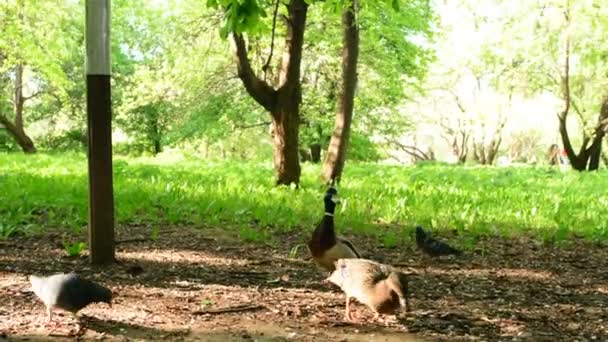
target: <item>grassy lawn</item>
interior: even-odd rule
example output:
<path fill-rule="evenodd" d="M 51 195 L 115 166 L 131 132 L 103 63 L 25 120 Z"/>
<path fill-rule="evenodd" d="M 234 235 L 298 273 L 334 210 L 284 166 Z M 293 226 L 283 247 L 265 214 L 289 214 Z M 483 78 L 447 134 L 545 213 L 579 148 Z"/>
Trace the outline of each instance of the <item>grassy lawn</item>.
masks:
<path fill-rule="evenodd" d="M 357 234 L 375 234 L 386 247 L 395 246 L 401 239 L 411 239 L 413 225 L 420 224 L 439 230 L 457 229 L 461 245 L 473 244 L 476 237 L 487 234 L 509 236 L 524 232 L 544 241 L 562 242 L 574 235 L 600 241 L 608 238 L 608 175 L 605 171 L 594 173 L 560 172 L 556 169 L 521 167 L 497 168 L 451 166 L 434 164 L 405 167 L 365 164 L 348 164 L 344 180 L 339 189 L 343 201 L 337 216 L 338 228 Z M 273 187 L 273 172 L 271 163 L 208 161 L 172 155 L 162 158 L 134 158 L 116 157 L 114 162 L 116 221 L 120 224 L 142 224 L 159 225 L 176 224 L 221 226 L 237 230 L 243 239 L 253 241 L 269 239 L 272 230 L 312 229 L 321 216 L 324 187 L 319 180 L 320 166 L 307 164 L 303 166 L 302 186 L 299 190 Z M 47 227 L 57 227 L 77 231 L 86 228 L 87 212 L 87 175 L 86 156 L 82 154 L 39 154 L 31 156 L 20 154 L 0 154 L 0 235 L 5 237 L 17 231 L 35 233 Z"/>
<path fill-rule="evenodd" d="M 240 340 L 246 335 L 269 341 L 333 341 L 342 339 L 399 341 L 420 336 L 443 340 L 578 340 L 605 340 L 608 335 L 605 322 L 607 282 L 605 274 L 607 255 L 606 247 L 573 236 L 606 243 L 608 205 L 606 172 L 583 174 L 543 168 L 479 168 L 427 164 L 414 167 L 350 164 L 339 190 L 344 200 L 336 217 L 339 231 L 345 232 L 365 257 L 408 269 L 413 310 L 381 323 L 371 322 L 372 312 L 361 305 L 353 305 L 363 324 L 343 323 L 344 297 L 341 291 L 320 282 L 326 276 L 310 263 L 308 250 L 296 248 L 320 219 L 324 186 L 319 182 L 320 166 L 304 165 L 302 188 L 275 188 L 271 163 L 215 162 L 183 158 L 176 154 L 159 158 L 115 158 L 115 196 L 118 246 L 116 263 L 101 270 L 91 268 L 87 256 L 80 253 L 86 248 L 87 192 L 86 159 L 82 154 L 48 155 L 0 154 L 0 231 L 6 240 L 0 239 L 0 297 L 8 300 L 0 306 L 0 336 L 48 337 L 43 306 L 26 288 L 28 275 L 73 270 L 105 284 L 118 294 L 112 308 L 96 304 L 84 310 L 87 317 L 83 338 L 154 340 L 168 336 L 181 339 Z M 423 224 L 449 236 L 450 243 L 467 250 L 461 257 L 445 260 L 422 258 L 411 240 L 414 224 Z M 255 311 L 197 315 L 199 311 L 229 308 L 255 304 Z M 71 339 L 77 332 L 68 325 L 59 335 Z M 560 246 L 540 245 L 536 239 Z"/>

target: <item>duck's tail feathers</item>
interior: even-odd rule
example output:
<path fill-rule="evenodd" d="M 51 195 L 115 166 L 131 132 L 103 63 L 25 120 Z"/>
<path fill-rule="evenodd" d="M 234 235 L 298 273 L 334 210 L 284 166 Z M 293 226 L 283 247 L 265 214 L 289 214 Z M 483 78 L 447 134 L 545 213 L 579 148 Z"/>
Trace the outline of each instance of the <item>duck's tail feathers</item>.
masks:
<path fill-rule="evenodd" d="M 337 240 L 342 243 L 348 247 L 356 256 L 357 258 L 361 258 L 361 255 L 350 241 L 340 238 Z"/>

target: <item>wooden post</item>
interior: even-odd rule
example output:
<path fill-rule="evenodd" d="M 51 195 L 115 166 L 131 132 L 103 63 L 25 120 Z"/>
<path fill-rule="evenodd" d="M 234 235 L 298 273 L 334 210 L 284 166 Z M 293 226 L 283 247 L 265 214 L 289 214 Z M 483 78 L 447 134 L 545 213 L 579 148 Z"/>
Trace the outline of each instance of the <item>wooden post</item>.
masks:
<path fill-rule="evenodd" d="M 87 107 L 88 141 L 89 207 L 89 239 L 91 263 L 96 264 L 105 264 L 115 262 L 114 219 L 112 161 L 111 126 L 110 43 L 110 0 L 86 0 L 86 41 Z"/>

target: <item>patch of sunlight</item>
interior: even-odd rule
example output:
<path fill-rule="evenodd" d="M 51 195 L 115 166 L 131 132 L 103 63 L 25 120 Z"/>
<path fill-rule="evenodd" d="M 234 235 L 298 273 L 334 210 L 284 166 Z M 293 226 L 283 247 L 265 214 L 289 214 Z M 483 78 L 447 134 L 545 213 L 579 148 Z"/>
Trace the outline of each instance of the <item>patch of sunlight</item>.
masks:
<path fill-rule="evenodd" d="M 246 259 L 234 258 L 229 258 L 198 251 L 187 251 L 165 250 L 154 250 L 152 251 L 130 252 L 118 252 L 117 254 L 119 258 L 124 259 L 144 261 L 163 263 L 190 264 L 221 266 L 244 266 L 248 265 L 250 261 Z"/>
<path fill-rule="evenodd" d="M 608 285 L 600 285 L 602 286 L 598 286 L 596 290 L 599 294 L 600 293 L 608 295 Z"/>

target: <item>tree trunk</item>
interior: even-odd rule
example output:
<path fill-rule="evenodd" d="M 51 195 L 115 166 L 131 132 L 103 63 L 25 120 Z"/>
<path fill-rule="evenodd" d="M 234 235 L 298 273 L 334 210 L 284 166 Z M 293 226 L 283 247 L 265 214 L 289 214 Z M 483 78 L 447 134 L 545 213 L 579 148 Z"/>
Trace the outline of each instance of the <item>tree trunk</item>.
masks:
<path fill-rule="evenodd" d="M 285 45 L 277 84 L 273 87 L 255 75 L 247 55 L 247 48 L 243 36 L 237 33 L 233 34 L 236 50 L 238 75 L 249 95 L 271 114 L 273 125 L 274 162 L 277 179 L 277 185 L 299 184 L 301 170 L 299 162 L 299 129 L 300 117 L 299 108 L 301 101 L 301 89 L 300 70 L 305 26 L 308 6 L 305 0 L 290 0 L 287 6 L 288 11 L 287 30 L 285 38 Z"/>
<path fill-rule="evenodd" d="M 603 101 L 600 111 L 599 117 L 598 124 L 595 130 L 595 136 L 592 144 L 589 149 L 589 156 L 590 158 L 588 170 L 591 171 L 599 169 L 599 165 L 601 154 L 602 144 L 604 136 L 606 133 L 606 129 L 608 126 L 608 96 Z"/>
<path fill-rule="evenodd" d="M 481 143 L 473 142 L 473 154 L 474 158 L 479 164 L 484 165 L 492 165 L 495 160 L 502 141 L 501 137 L 495 135 L 487 145 L 482 141 Z M 498 130 L 496 134 L 501 134 Z"/>
<path fill-rule="evenodd" d="M 299 123 L 298 108 L 289 108 L 295 104 L 292 99 L 288 97 L 284 98 L 286 107 L 281 107 L 277 112 L 273 113 L 273 132 L 274 154 L 274 164 L 277 175 L 277 185 L 288 185 L 292 183 L 299 184 L 299 179 L 301 171 L 299 160 Z"/>
<path fill-rule="evenodd" d="M 454 154 L 457 158 L 458 164 L 465 164 L 467 159 L 469 150 L 468 151 L 469 146 L 468 142 L 470 137 L 470 135 L 463 130 L 460 130 L 460 132 L 454 134 L 453 139 L 451 143 L 451 147 Z M 459 137 L 460 134 L 460 139 Z"/>
<path fill-rule="evenodd" d="M 327 154 L 324 165 L 323 177 L 325 181 L 335 180 L 339 181 L 344 168 L 349 140 L 354 104 L 354 98 L 357 81 L 357 66 L 359 51 L 359 30 L 356 16 L 358 8 L 358 0 L 353 0 L 349 4 L 343 11 L 342 19 L 343 29 L 343 46 L 342 59 L 343 63 L 342 76 L 342 86 L 336 118 L 334 132 L 331 138 Z"/>
<path fill-rule="evenodd" d="M 153 108 L 153 114 L 148 118 L 150 127 L 149 128 L 150 132 L 149 136 L 153 146 L 152 145 L 153 150 L 153 154 L 156 155 L 162 152 L 162 145 L 161 140 L 162 136 L 161 129 L 159 121 L 159 117 L 160 115 L 157 110 Z M 150 113 L 147 114 L 150 115 Z"/>
<path fill-rule="evenodd" d="M 12 122 L 2 113 L 2 109 L 0 106 L 0 124 L 5 127 L 10 134 L 25 153 L 34 153 L 37 151 L 31 138 L 26 133 L 23 126 L 23 114 L 25 101 L 29 98 L 24 97 L 23 92 L 23 77 L 24 67 L 21 63 L 15 66 L 15 75 L 14 88 L 13 101 L 14 121 Z"/>
<path fill-rule="evenodd" d="M 0 122 L 7 130 L 10 135 L 14 138 L 17 143 L 25 153 L 36 153 L 36 149 L 34 144 L 30 137 L 21 129 L 18 129 L 13 123 L 0 113 Z"/>
<path fill-rule="evenodd" d="M 321 159 L 321 144 L 317 143 L 309 145 L 310 149 L 311 161 L 314 163 L 319 163 Z"/>
<path fill-rule="evenodd" d="M 583 137 L 581 148 L 578 154 L 575 152 L 571 142 L 567 128 L 567 118 L 570 108 L 571 102 L 569 82 L 571 39 L 569 35 L 570 17 L 569 8 L 566 8 L 564 14 L 566 22 L 564 48 L 564 63 L 561 78 L 561 84 L 563 107 L 562 111 L 558 114 L 559 126 L 559 130 L 563 145 L 572 168 L 578 171 L 586 171 L 590 152 L 587 148 L 590 138 L 586 136 Z"/>
<path fill-rule="evenodd" d="M 161 143 L 159 139 L 155 139 L 154 142 L 154 148 L 153 152 L 155 156 L 156 155 L 162 152 L 162 147 Z"/>

